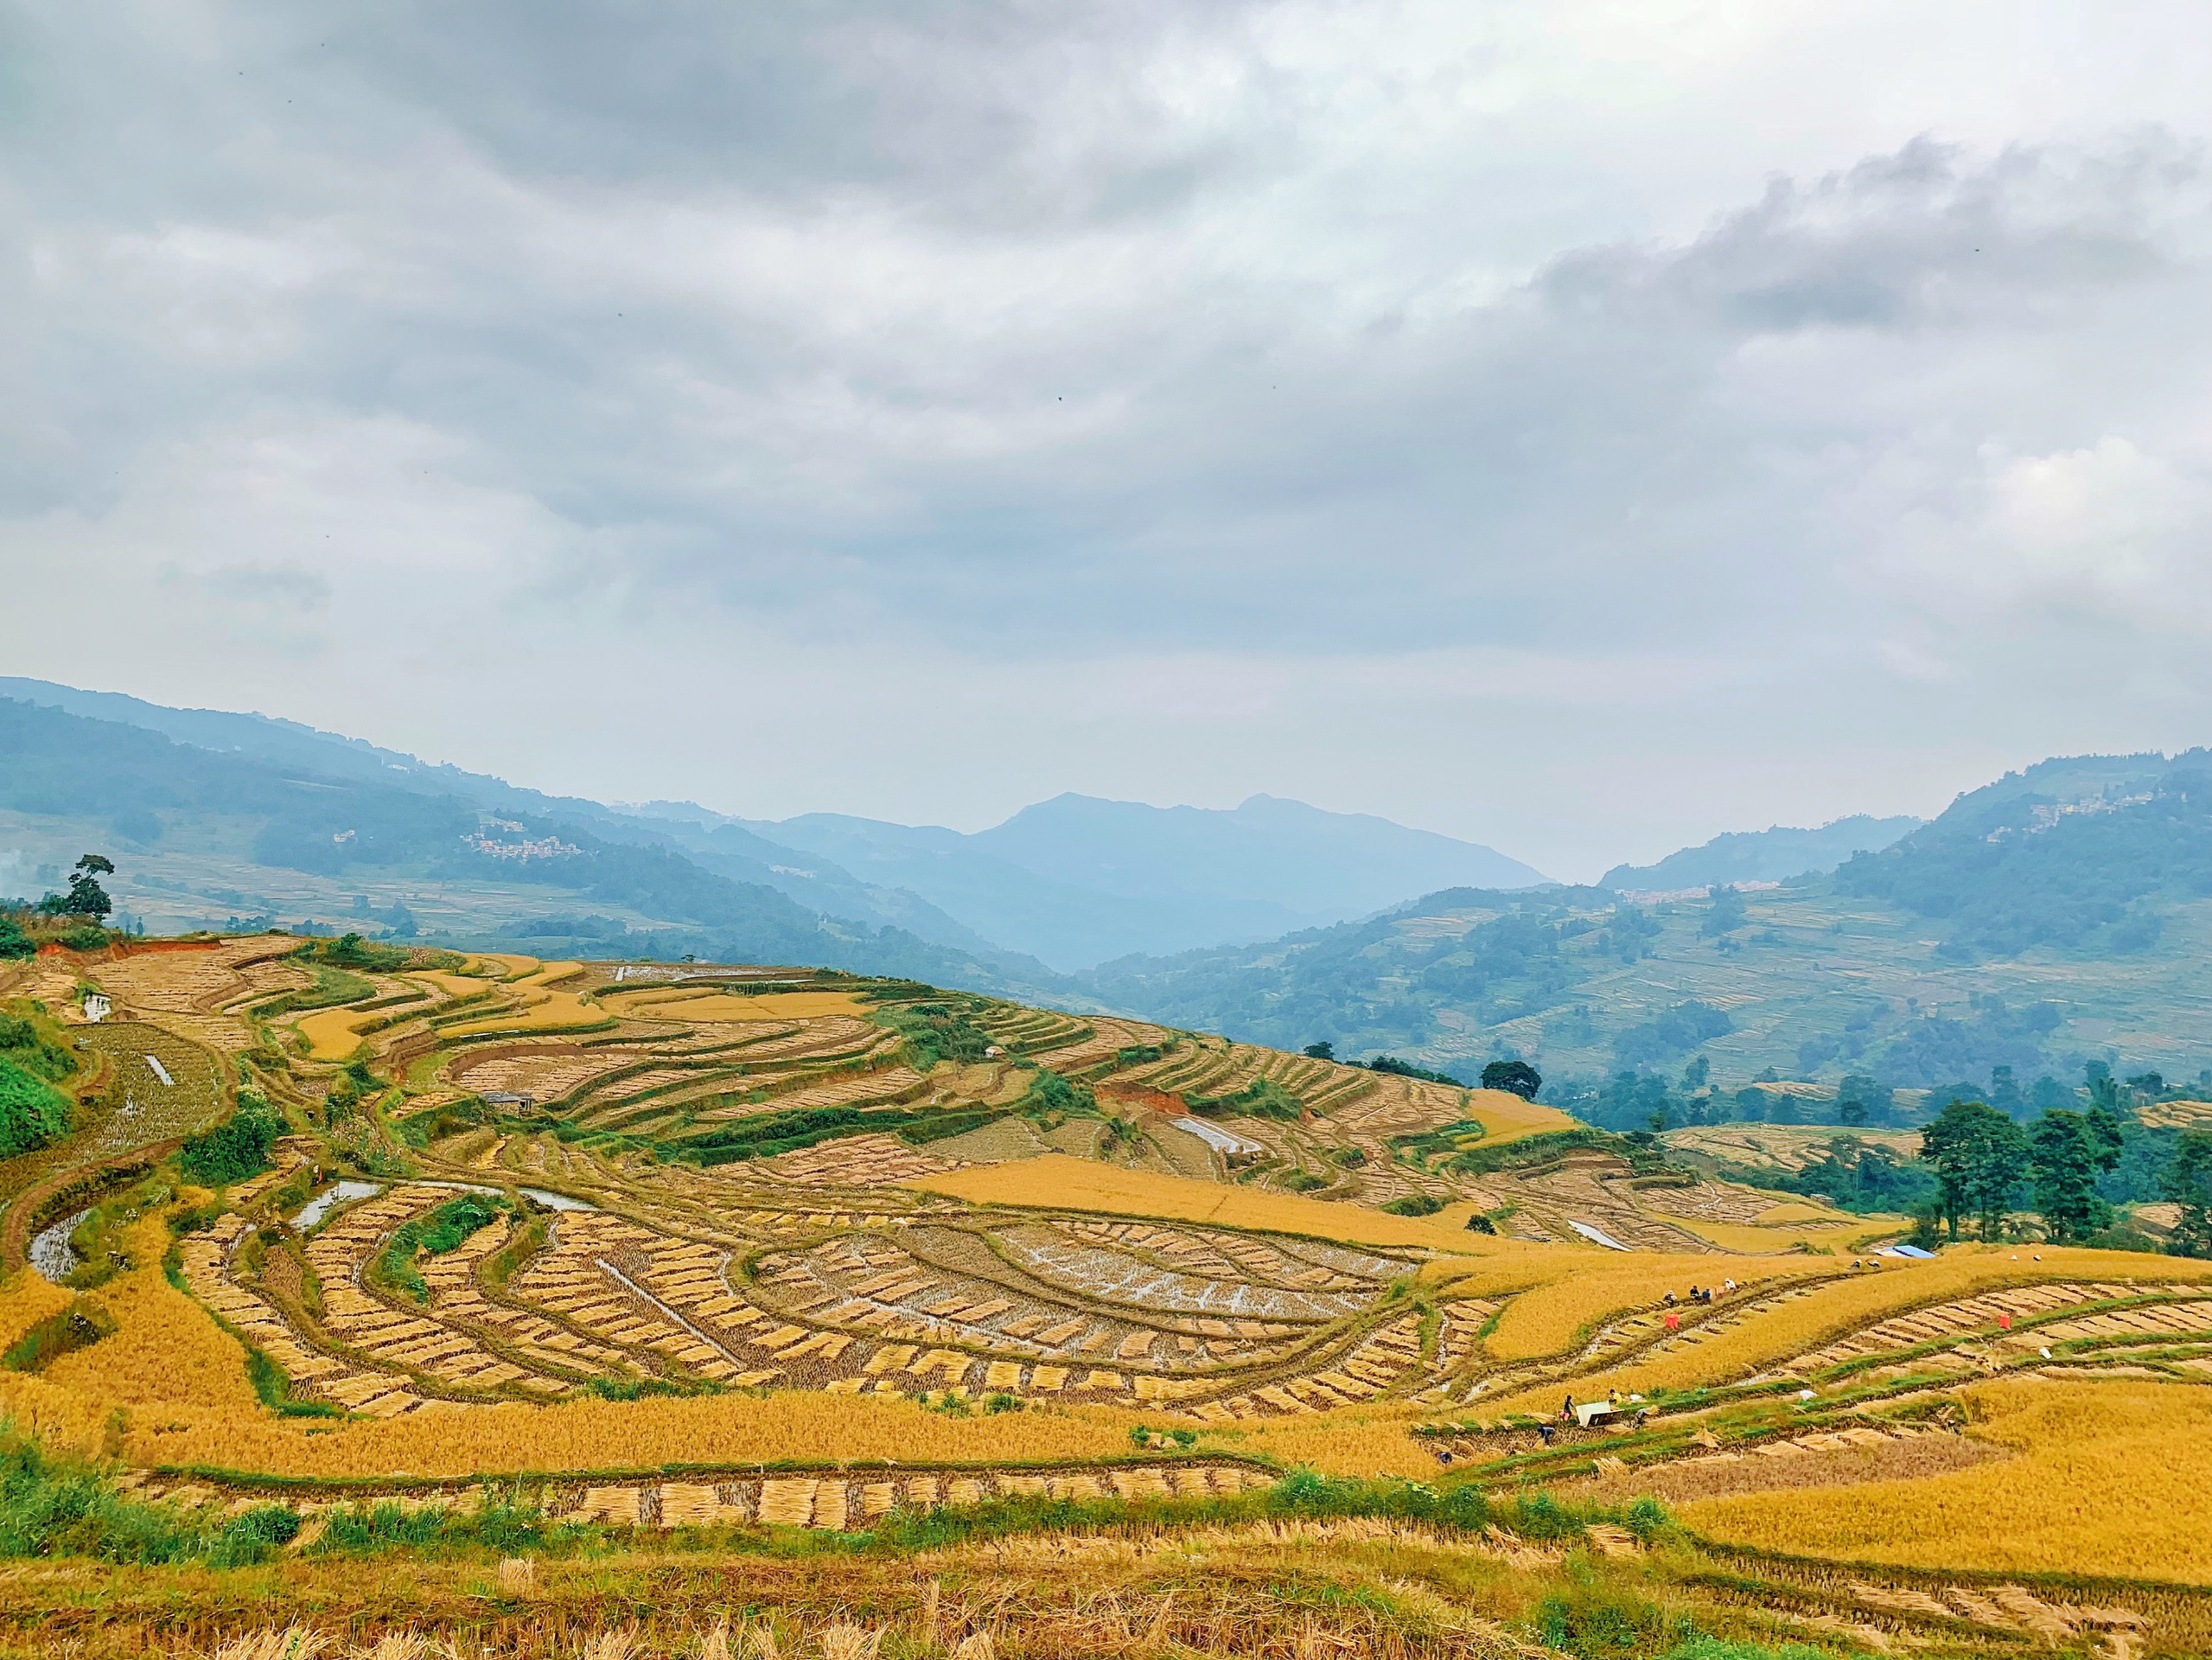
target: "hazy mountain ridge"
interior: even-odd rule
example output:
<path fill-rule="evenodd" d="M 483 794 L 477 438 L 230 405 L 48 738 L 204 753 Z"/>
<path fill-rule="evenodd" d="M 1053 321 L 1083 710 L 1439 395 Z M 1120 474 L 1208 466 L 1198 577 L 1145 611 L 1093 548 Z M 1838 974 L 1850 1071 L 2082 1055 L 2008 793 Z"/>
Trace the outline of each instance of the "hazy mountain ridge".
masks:
<path fill-rule="evenodd" d="M 353 738 L 265 715 L 167 708 L 123 694 L 83 691 L 34 680 L 0 678 L 0 696 L 161 734 L 175 743 L 228 756 L 243 756 L 327 776 L 456 799 L 509 814 L 551 815 L 583 825 L 610 840 L 660 846 L 681 846 L 720 875 L 774 890 L 821 914 L 872 926 L 896 926 L 959 951 L 999 948 L 912 894 L 881 894 L 836 866 L 733 830 L 701 846 L 683 833 L 683 824 L 628 813 L 585 798 L 552 795 Z"/>
<path fill-rule="evenodd" d="M 1871 1071 L 1900 1086 L 1935 1084 L 2003 1063 L 2024 1071 L 2110 1054 L 2188 1076 L 2209 1059 L 2195 991 L 2212 935 L 2212 791 L 2206 755 L 2056 758 L 1963 795 L 1937 820 L 1826 875 L 1708 900 L 1633 904 L 1606 888 L 1448 886 L 1345 920 L 1174 953 L 1125 953 L 1073 976 L 1001 945 L 969 919 L 1060 907 L 1066 943 L 1198 914 L 1259 929 L 1327 845 L 1354 872 L 1314 891 L 1341 905 L 1371 897 L 1378 844 L 1399 864 L 1500 856 L 1377 820 L 1257 797 L 1228 814 L 1058 797 L 978 835 L 827 814 L 749 822 L 678 802 L 622 808 L 549 796 L 263 717 L 175 711 L 86 693 L 80 706 L 135 714 L 130 724 L 0 699 L 0 812 L 24 815 L 53 855 L 109 844 L 124 858 L 126 909 L 196 894 L 192 916 L 222 923 L 212 904 L 381 929 L 421 925 L 423 936 L 566 954 L 743 956 L 903 974 L 1078 1009 L 1103 1008 L 1291 1048 L 1327 1038 L 1348 1055 L 1387 1050 L 1459 1069 L 1509 1054 L 1578 1076 L 1676 1065 L 1700 1053 L 1737 1076 Z M 1805 833 L 1865 837 L 1870 820 L 1719 840 L 1641 870 L 1681 872 L 1689 856 L 1782 846 Z M 36 892 L 19 860 L 2 884 Z M 152 729 L 157 718 L 200 742 L 176 741 Z M 1209 872 L 1227 891 L 1193 889 Z"/>
<path fill-rule="evenodd" d="M 150 849 L 168 838 L 167 818 L 234 823 L 245 844 L 232 850 L 240 861 L 325 877 L 345 887 L 395 877 L 418 891 L 451 884 L 519 891 L 534 911 L 488 935 L 457 935 L 463 944 L 526 941 L 538 948 L 607 944 L 610 925 L 594 909 L 617 910 L 670 926 L 642 931 L 614 927 L 619 943 L 663 957 L 685 953 L 915 976 L 986 989 L 1018 986 L 1066 994 L 1067 988 L 1043 967 L 1004 952 L 956 952 L 905 932 L 825 917 L 772 889 L 711 872 L 674 848 L 607 840 L 588 824 L 537 812 L 502 820 L 473 801 L 371 781 L 333 778 L 175 742 L 152 731 L 0 698 L 0 809 L 111 828 Z M 129 859 L 115 884 L 120 903 L 138 903 Z"/>
<path fill-rule="evenodd" d="M 1885 848 L 1927 822 L 1909 814 L 1882 819 L 1859 814 L 1812 829 L 1775 827 L 1762 832 L 1726 833 L 1697 846 L 1682 849 L 1649 865 L 1617 865 L 1598 879 L 1600 887 L 1634 892 L 1669 892 L 1724 884 L 1782 881 L 1833 870 L 1854 854 Z"/>
<path fill-rule="evenodd" d="M 1164 808 L 1066 793 L 972 835 L 938 827 L 907 827 L 835 814 L 813 814 L 750 827 L 920 894 L 992 939 L 1071 971 L 1138 951 L 1163 955 L 1175 947 L 1267 938 L 1403 903 L 1408 895 L 1478 876 L 1483 885 L 1522 886 L 1544 883 L 1542 873 L 1488 848 L 1367 815 L 1335 813 L 1259 795 L 1233 809 Z"/>
<path fill-rule="evenodd" d="M 0 678 L 0 695 L 153 732 L 194 748 L 412 793 L 452 798 L 513 816 L 558 817 L 608 841 L 674 850 L 717 875 L 775 891 L 815 912 L 871 929 L 893 928 L 960 954 L 1036 959 L 1020 972 L 1071 971 L 1116 956 L 1278 935 L 1402 903 L 1408 895 L 1471 880 L 1507 886 L 1543 882 L 1541 873 L 1485 847 L 1363 814 L 1332 814 L 1299 803 L 1257 795 L 1232 811 L 1148 806 L 1065 794 L 976 834 L 818 813 L 779 822 L 739 819 L 688 802 L 655 801 L 630 807 L 550 795 L 283 719 L 215 711 L 169 709 L 129 696 Z"/>

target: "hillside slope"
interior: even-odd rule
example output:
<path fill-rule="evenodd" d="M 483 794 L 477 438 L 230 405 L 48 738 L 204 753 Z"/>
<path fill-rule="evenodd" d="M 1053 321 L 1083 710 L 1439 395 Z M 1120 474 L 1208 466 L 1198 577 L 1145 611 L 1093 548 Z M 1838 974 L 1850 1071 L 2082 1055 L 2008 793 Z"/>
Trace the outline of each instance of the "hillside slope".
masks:
<path fill-rule="evenodd" d="M 455 800 L 501 814 L 551 816 L 590 828 L 607 840 L 656 847 L 678 847 L 704 867 L 742 883 L 773 889 L 811 910 L 873 927 L 889 925 L 963 952 L 991 952 L 992 943 L 913 893 L 876 886 L 824 859 L 760 837 L 729 821 L 707 828 L 682 820 L 640 817 L 582 797 L 555 796 L 445 764 L 427 764 L 413 756 L 277 718 L 219 711 L 169 708 L 119 693 L 92 692 L 21 678 L 0 677 L 0 697 L 158 734 L 181 745 L 327 778 Z"/>
<path fill-rule="evenodd" d="M 1925 822 L 1910 815 L 1878 819 L 1860 814 L 1811 830 L 1778 827 L 1760 832 L 1724 833 L 1695 847 L 1682 849 L 1648 866 L 1617 865 L 1601 877 L 1598 886 L 1625 891 L 1669 892 L 1724 884 L 1779 882 L 1806 875 L 1826 873 L 1858 852 L 1884 849 Z"/>
<path fill-rule="evenodd" d="M 1104 1002 L 1151 1017 L 1291 1046 L 1328 1038 L 1346 1054 L 1388 1050 L 1445 1067 L 1517 1055 L 1550 1074 L 1592 1079 L 1625 1069 L 1672 1070 L 1700 1054 L 1732 1088 L 1764 1073 L 1832 1082 L 1856 1070 L 1909 1089 L 1988 1079 L 1993 1066 L 2076 1079 L 2088 1059 L 2185 1078 L 2212 1064 L 2212 817 L 2202 754 L 2053 761 L 1963 796 L 1935 821 L 1825 876 L 1752 893 L 1637 904 L 1603 889 L 1438 892 L 1377 918 L 1251 946 L 1109 963 L 1082 980 Z"/>
<path fill-rule="evenodd" d="M 173 742 L 152 731 L 0 698 L 0 810 L 11 844 L 48 852 L 21 873 L 42 886 L 88 846 L 124 853 L 114 893 L 123 910 L 217 927 L 260 913 L 359 920 L 366 929 L 478 945 L 596 946 L 660 955 L 710 954 L 906 974 L 996 989 L 1065 990 L 1048 969 L 1006 953 L 951 949 L 908 932 L 819 916 L 773 888 L 719 874 L 672 847 L 610 840 L 577 820 L 386 783 L 376 776 L 345 778 Z"/>

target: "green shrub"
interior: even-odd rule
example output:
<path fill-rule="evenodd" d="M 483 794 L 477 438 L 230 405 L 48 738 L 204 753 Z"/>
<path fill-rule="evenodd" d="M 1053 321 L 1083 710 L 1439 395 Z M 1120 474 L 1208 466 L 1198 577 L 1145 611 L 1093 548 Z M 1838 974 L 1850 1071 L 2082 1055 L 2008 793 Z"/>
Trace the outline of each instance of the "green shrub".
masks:
<path fill-rule="evenodd" d="M 16 960 L 31 957 L 36 954 L 37 943 L 22 931 L 20 923 L 11 916 L 0 916 L 0 961 Z"/>
<path fill-rule="evenodd" d="M 1380 1208 L 1386 1213 L 1406 1217 L 1419 1217 L 1436 1215 L 1445 1208 L 1443 1201 L 1425 1194 L 1412 1194 L 1388 1203 Z"/>
<path fill-rule="evenodd" d="M 1035 1073 L 1016 1110 L 1027 1114 L 1055 1112 L 1065 1114 L 1087 1114 L 1098 1110 L 1094 1094 L 1087 1086 L 1073 1082 L 1055 1071 L 1041 1067 Z"/>
<path fill-rule="evenodd" d="M 72 1117 L 71 1101 L 43 1079 L 22 1069 L 11 1058 L 0 1056 L 0 1159 L 11 1158 L 44 1146 L 68 1130 Z"/>
<path fill-rule="evenodd" d="M 0 1558 L 88 1556 L 111 1561 L 163 1563 L 184 1561 L 200 1549 L 199 1534 L 171 1510 L 128 1501 L 90 1468 L 54 1461 L 35 1440 L 17 1435 L 10 1425 L 0 1423 Z"/>
<path fill-rule="evenodd" d="M 258 1173 L 269 1167 L 271 1148 L 286 1127 L 281 1116 L 264 1098 L 241 1090 L 233 1118 L 209 1132 L 187 1139 L 179 1152 L 179 1165 L 188 1178 L 203 1186 L 221 1187 Z"/>
<path fill-rule="evenodd" d="M 1329 1184 L 1327 1178 L 1304 1170 L 1296 1170 L 1284 1176 L 1280 1184 L 1288 1191 L 1302 1193 L 1314 1191 L 1326 1187 Z"/>
<path fill-rule="evenodd" d="M 303 945 L 292 954 L 296 958 L 333 965 L 339 967 L 389 974 L 408 967 L 412 954 L 407 948 L 382 945 L 367 941 L 360 933 L 349 933 L 335 939 L 314 941 Z"/>
<path fill-rule="evenodd" d="M 273 1560 L 298 1533 L 302 1524 L 299 1516 L 291 1510 L 280 1504 L 258 1505 L 225 1522 L 207 1546 L 207 1559 L 214 1566 L 249 1566 Z"/>
<path fill-rule="evenodd" d="M 1652 1538 L 1671 1524 L 1672 1519 L 1662 1504 L 1648 1494 L 1636 1498 L 1629 1505 L 1623 1518 L 1625 1524 L 1639 1541 L 1648 1543 Z"/>
<path fill-rule="evenodd" d="M 37 1371 L 65 1354 L 85 1348 L 115 1331 L 115 1318 L 99 1304 L 80 1299 L 78 1302 L 32 1325 L 0 1357 L 0 1365 L 14 1370 Z"/>
<path fill-rule="evenodd" d="M 874 1012 L 873 1018 L 902 1035 L 905 1058 L 917 1071 L 927 1072 L 941 1059 L 966 1064 L 981 1061 L 995 1042 L 989 1032 L 969 1018 L 969 1011 L 944 1002 L 884 1005 Z"/>
<path fill-rule="evenodd" d="M 1586 1573 L 1575 1575 L 1540 1603 L 1535 1621 L 1540 1638 L 1548 1645 L 1585 1660 L 1637 1660 L 1697 1639 L 1699 1632 L 1683 1618 Z"/>
<path fill-rule="evenodd" d="M 48 1082 L 57 1082 L 75 1073 L 80 1065 L 57 1026 L 23 1016 L 0 1013 L 0 1058 Z"/>

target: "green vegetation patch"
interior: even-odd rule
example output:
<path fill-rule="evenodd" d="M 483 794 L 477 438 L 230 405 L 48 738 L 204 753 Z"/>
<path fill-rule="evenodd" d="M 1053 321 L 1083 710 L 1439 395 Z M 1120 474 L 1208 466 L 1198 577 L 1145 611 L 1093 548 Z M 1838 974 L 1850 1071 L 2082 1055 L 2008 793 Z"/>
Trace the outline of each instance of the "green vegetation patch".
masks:
<path fill-rule="evenodd" d="M 115 1331 L 116 1324 L 112 1315 L 99 1305 L 80 1298 L 76 1303 L 33 1325 L 0 1357 L 0 1365 L 18 1371 L 38 1371 L 64 1355 L 89 1346 Z"/>
<path fill-rule="evenodd" d="M 221 1187 L 269 1169 L 271 1146 L 287 1128 L 280 1114 L 264 1098 L 241 1090 L 233 1118 L 208 1132 L 186 1139 L 179 1152 L 179 1166 L 188 1179 L 206 1187 Z"/>
<path fill-rule="evenodd" d="M 1243 1115 L 1292 1122 L 1299 1121 L 1305 1116 L 1303 1103 L 1280 1083 L 1271 1078 L 1256 1078 L 1242 1089 L 1223 1096 L 1207 1098 L 1185 1097 L 1192 1112 L 1203 1115 Z"/>
<path fill-rule="evenodd" d="M 73 1119 L 72 1101 L 43 1078 L 17 1064 L 10 1054 L 0 1054 L 0 1159 L 12 1158 L 45 1146 L 67 1132 Z"/>
<path fill-rule="evenodd" d="M 885 1004 L 872 1012 L 871 1019 L 902 1035 L 905 1059 L 915 1069 L 925 1073 L 943 1059 L 966 1064 L 982 1061 L 995 1041 L 989 1032 L 969 1018 L 980 1006 L 948 1000 Z"/>
<path fill-rule="evenodd" d="M 414 954 L 407 948 L 386 945 L 368 941 L 358 933 L 347 933 L 337 938 L 309 942 L 291 954 L 294 958 L 312 964 L 328 965 L 337 968 L 388 974 L 409 967 Z"/>
<path fill-rule="evenodd" d="M 1420 1217 L 1436 1215 L 1445 1208 L 1443 1201 L 1427 1194 L 1412 1194 L 1390 1202 L 1380 1207 L 1385 1213 L 1408 1217 Z"/>
<path fill-rule="evenodd" d="M 29 1004 L 19 1012 L 0 1012 L 0 1059 L 48 1082 L 57 1082 L 77 1073 L 80 1063 L 58 1024 Z"/>
<path fill-rule="evenodd" d="M 373 1262 L 369 1271 L 373 1281 L 399 1290 L 419 1302 L 427 1300 L 427 1289 L 414 1263 L 418 1252 L 439 1256 L 456 1249 L 477 1232 L 498 1221 L 507 1210 L 502 1202 L 490 1196 L 466 1193 L 402 1224 Z"/>

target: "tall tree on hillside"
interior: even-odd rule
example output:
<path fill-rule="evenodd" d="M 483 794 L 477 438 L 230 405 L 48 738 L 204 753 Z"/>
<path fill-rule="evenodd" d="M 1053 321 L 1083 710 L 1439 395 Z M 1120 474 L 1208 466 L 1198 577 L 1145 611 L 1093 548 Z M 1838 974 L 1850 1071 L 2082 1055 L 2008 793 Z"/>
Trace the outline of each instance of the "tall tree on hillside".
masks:
<path fill-rule="evenodd" d="M 80 859 L 69 880 L 68 890 L 62 908 L 64 914 L 94 918 L 104 918 L 112 911 L 112 902 L 97 879 L 99 874 L 114 875 L 117 866 L 102 854 L 88 852 Z"/>
<path fill-rule="evenodd" d="M 1541 1086 L 1542 1078 L 1536 1069 L 1525 1062 L 1515 1059 L 1493 1062 L 1484 1067 L 1480 1076 L 1481 1088 L 1507 1091 L 1533 1101 Z"/>
<path fill-rule="evenodd" d="M 2087 1114 L 2054 1108 L 2036 1120 L 2030 1139 L 2030 1161 L 2038 1210 L 2054 1242 L 2077 1242 L 2110 1224 L 2113 1207 L 2096 1191 L 2097 1175 L 2117 1165 L 2120 1148 L 2116 1136 L 2109 1136 Z"/>
<path fill-rule="evenodd" d="M 2173 1154 L 2161 1173 L 2161 1191 L 2167 1200 L 2180 1206 L 2181 1218 L 2174 1229 L 2169 1248 L 2177 1255 L 2196 1257 L 2212 1257 L 2212 1130 L 2191 1129 L 2181 1133 Z"/>
<path fill-rule="evenodd" d="M 1954 1100 L 1922 1133 L 1922 1159 L 1937 1172 L 1941 1210 L 1951 1237 L 1958 1239 L 1961 1217 L 1973 1216 L 1984 1241 L 1998 1238 L 2012 1196 L 2028 1171 L 2027 1135 L 2015 1121 L 1979 1100 Z"/>

